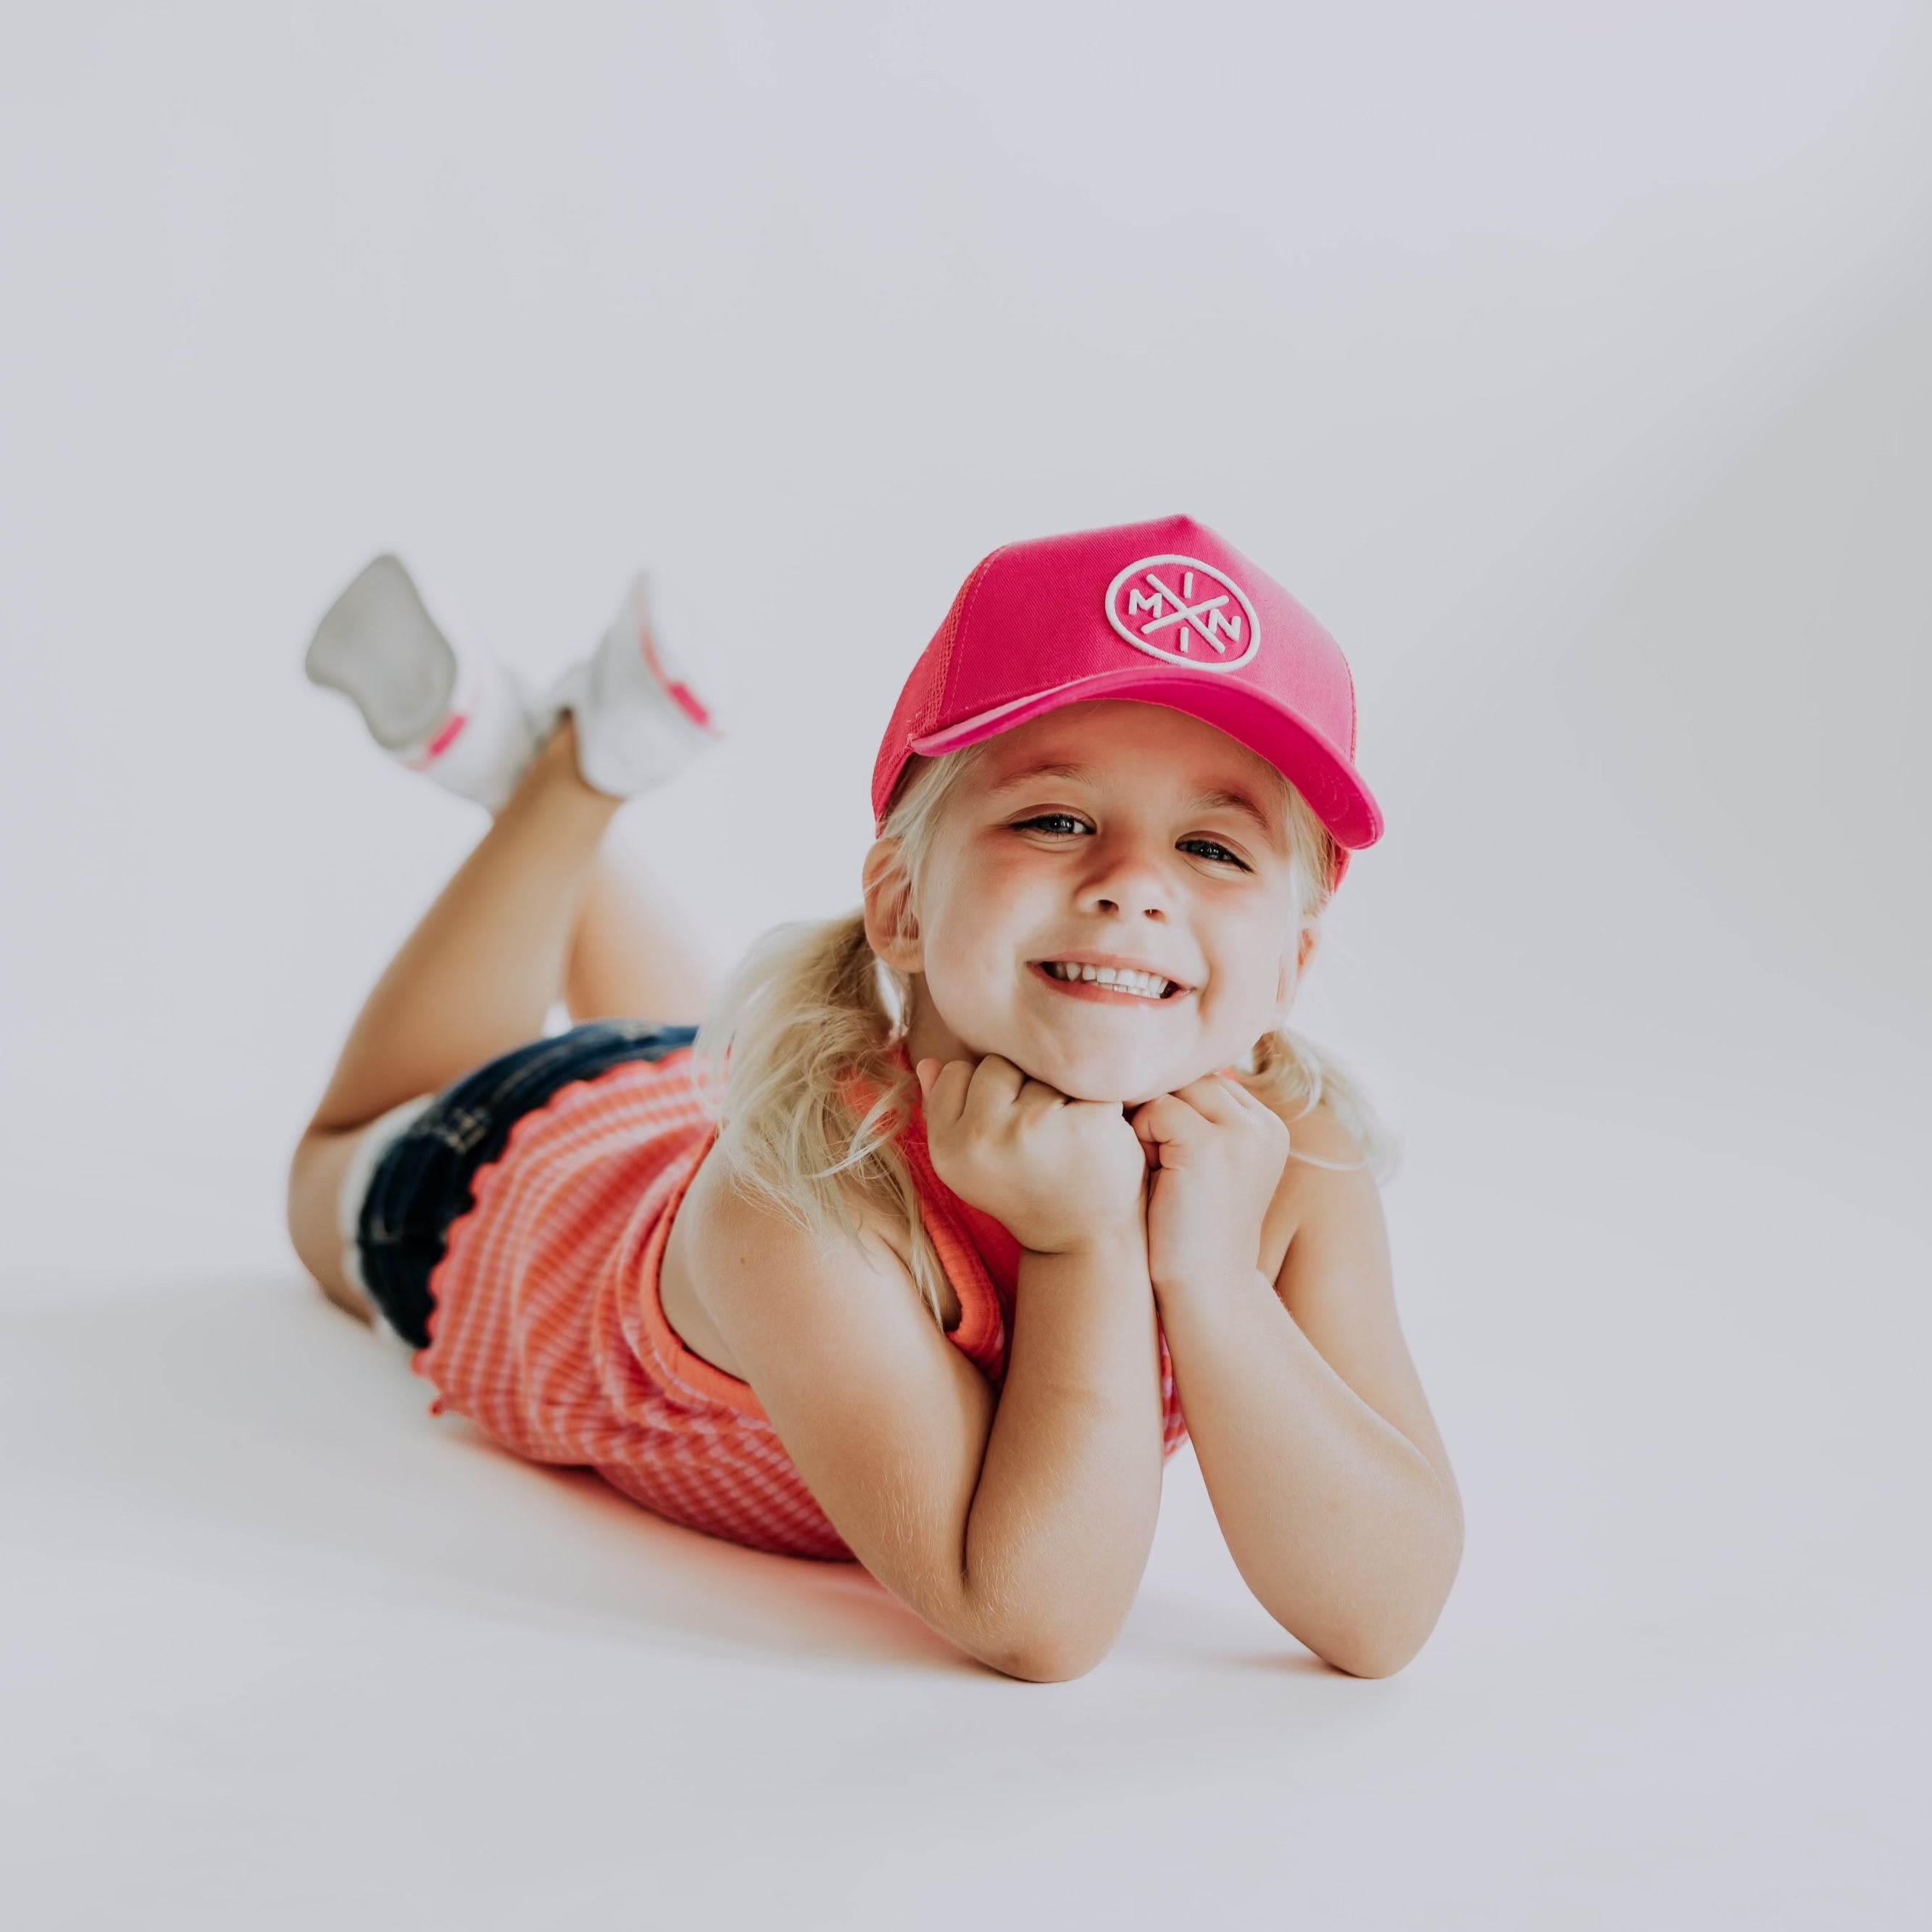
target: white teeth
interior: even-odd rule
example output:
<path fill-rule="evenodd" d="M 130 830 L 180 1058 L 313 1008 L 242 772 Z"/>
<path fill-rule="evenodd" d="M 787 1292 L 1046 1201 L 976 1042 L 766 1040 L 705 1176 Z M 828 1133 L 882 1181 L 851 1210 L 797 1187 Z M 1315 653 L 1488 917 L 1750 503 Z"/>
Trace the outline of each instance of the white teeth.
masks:
<path fill-rule="evenodd" d="M 1063 981 L 1082 981 L 1099 984 L 1142 997 L 1158 999 L 1166 996 L 1173 984 L 1162 976 L 1133 969 L 1125 969 L 1064 962 L 1042 962 L 1046 971 Z"/>

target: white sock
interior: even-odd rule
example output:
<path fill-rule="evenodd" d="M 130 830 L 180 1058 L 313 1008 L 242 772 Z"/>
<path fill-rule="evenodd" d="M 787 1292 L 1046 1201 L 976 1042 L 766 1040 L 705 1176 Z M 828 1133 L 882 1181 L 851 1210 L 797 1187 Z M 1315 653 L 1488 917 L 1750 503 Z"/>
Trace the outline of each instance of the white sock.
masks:
<path fill-rule="evenodd" d="M 506 802 L 547 734 L 555 714 L 536 704 L 512 672 L 491 654 L 447 635 L 430 615 L 412 580 L 398 558 L 385 554 L 375 559 L 346 587 L 323 617 L 308 648 L 304 668 L 312 682 L 343 692 L 356 704 L 377 743 L 400 762 L 495 812 Z"/>
<path fill-rule="evenodd" d="M 716 740 L 720 734 L 710 713 L 668 656 L 652 627 L 647 579 L 635 579 L 622 608 L 592 654 L 565 674 L 550 694 L 553 708 L 572 712 L 576 723 L 578 768 L 587 784 L 612 796 L 626 798 L 662 785 Z"/>

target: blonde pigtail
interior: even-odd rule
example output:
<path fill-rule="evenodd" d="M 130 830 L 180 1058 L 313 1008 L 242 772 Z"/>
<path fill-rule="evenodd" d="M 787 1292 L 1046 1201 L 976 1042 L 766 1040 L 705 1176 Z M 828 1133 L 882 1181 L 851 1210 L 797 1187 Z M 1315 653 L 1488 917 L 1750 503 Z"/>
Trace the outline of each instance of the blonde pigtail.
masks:
<path fill-rule="evenodd" d="M 1292 1145 L 1294 1120 L 1325 1105 L 1334 1118 L 1353 1137 L 1361 1152 L 1359 1161 L 1336 1163 L 1296 1150 L 1290 1158 L 1312 1166 L 1344 1171 L 1362 1167 L 1384 1181 L 1393 1172 L 1395 1151 L 1390 1136 L 1355 1079 L 1305 1036 L 1283 1027 L 1262 1036 L 1252 1050 L 1252 1074 L 1245 1084 L 1289 1121 Z"/>
<path fill-rule="evenodd" d="M 863 1208 L 909 1234 L 908 1263 L 921 1296 L 938 1318 L 944 1274 L 926 1239 L 911 1173 L 895 1135 L 912 1105 L 916 1084 L 896 1050 L 903 989 L 888 1000 L 883 972 L 868 942 L 862 914 L 841 919 L 780 928 L 757 944 L 734 971 L 700 1028 L 696 1050 L 701 1073 L 720 1117 L 719 1154 L 746 1191 L 814 1232 L 837 1228 L 856 1239 Z"/>

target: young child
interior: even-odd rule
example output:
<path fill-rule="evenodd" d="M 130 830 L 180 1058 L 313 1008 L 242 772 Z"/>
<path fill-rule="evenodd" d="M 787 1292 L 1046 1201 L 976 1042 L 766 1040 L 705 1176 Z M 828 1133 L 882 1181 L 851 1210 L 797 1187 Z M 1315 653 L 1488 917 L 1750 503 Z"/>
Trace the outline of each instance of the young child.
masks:
<path fill-rule="evenodd" d="M 1452 1473 L 1398 1327 L 1365 1112 L 1344 1083 L 1283 1025 L 1348 854 L 1380 836 L 1380 813 L 1354 766 L 1354 688 L 1338 647 L 1289 596 L 1210 531 L 1182 518 L 1005 547 L 972 572 L 902 693 L 877 758 L 862 911 L 769 938 L 716 995 L 646 898 L 598 856 L 620 802 L 666 782 L 714 736 L 705 706 L 665 658 L 640 584 L 595 652 L 544 700 L 432 620 L 399 563 L 377 559 L 331 608 L 309 650 L 309 675 L 350 695 L 386 748 L 495 812 L 495 821 L 369 995 L 292 1168 L 290 1222 L 296 1250 L 332 1299 L 401 1336 L 446 1406 L 532 1460 L 586 1466 L 663 1516 L 757 1548 L 860 1562 L 940 1634 L 1003 1672 L 1046 1681 L 1090 1670 L 1122 1628 L 1150 1550 L 1166 1455 L 1190 1434 L 1229 1550 L 1261 1604 L 1319 1656 L 1358 1676 L 1399 1670 L 1433 1628 L 1460 1560 L 1461 1514 Z M 560 990 L 576 1025 L 542 1036 Z"/>

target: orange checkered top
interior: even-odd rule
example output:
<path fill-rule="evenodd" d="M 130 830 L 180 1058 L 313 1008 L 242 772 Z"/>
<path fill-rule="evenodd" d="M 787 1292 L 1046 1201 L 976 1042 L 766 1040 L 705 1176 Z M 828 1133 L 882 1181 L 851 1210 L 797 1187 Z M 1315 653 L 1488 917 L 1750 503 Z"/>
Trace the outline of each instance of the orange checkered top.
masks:
<path fill-rule="evenodd" d="M 436 1307 L 415 1369 L 440 1391 L 436 1407 L 464 1414 L 512 1450 L 536 1462 L 590 1467 L 624 1494 L 669 1520 L 752 1547 L 820 1558 L 849 1559 L 850 1553 L 806 1486 L 751 1388 L 686 1349 L 665 1319 L 658 1296 L 658 1268 L 676 1210 L 716 1138 L 716 1119 L 697 1087 L 688 1049 L 656 1062 L 632 1062 L 567 1088 L 514 1124 L 502 1156 L 475 1176 L 473 1209 L 454 1223 L 430 1284 Z M 949 1337 L 997 1386 L 1005 1370 L 1021 1250 L 1004 1226 L 954 1195 L 933 1172 L 917 1112 L 902 1135 L 928 1234 L 959 1300 L 962 1318 Z M 1162 1358 L 1166 1445 L 1171 1454 L 1185 1435 L 1164 1342 Z"/>

